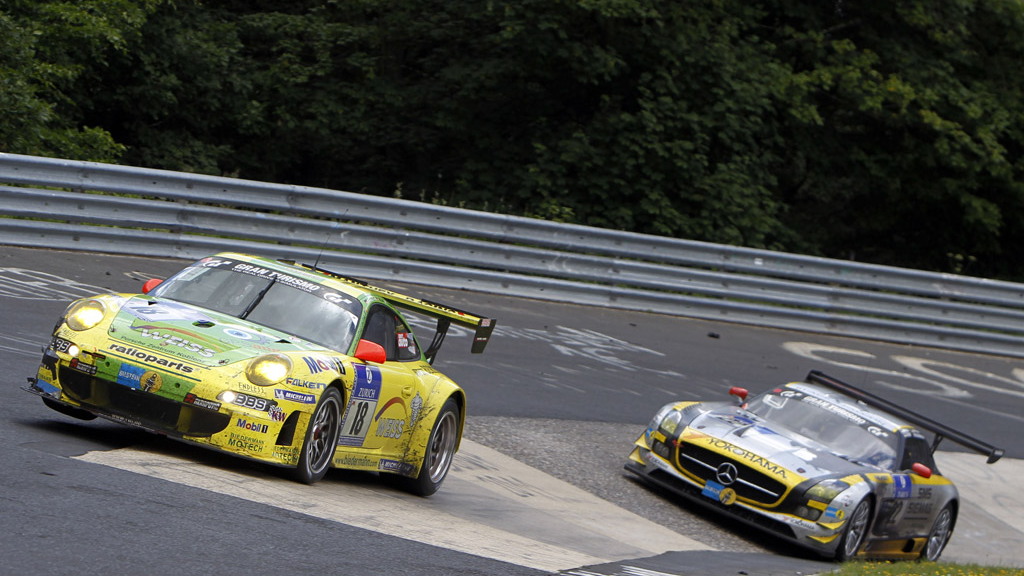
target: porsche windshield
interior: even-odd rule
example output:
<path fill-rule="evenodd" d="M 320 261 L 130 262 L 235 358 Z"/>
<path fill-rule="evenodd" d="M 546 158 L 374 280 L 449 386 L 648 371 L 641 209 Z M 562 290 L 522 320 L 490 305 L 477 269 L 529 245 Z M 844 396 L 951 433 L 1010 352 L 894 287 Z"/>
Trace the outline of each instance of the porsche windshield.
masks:
<path fill-rule="evenodd" d="M 189 267 L 156 287 L 150 294 L 154 296 L 194 305 L 240 318 L 284 332 L 343 353 L 348 351 L 363 307 L 356 299 L 293 276 L 244 263 L 221 260 L 218 267 L 205 266 L 201 263 Z"/>
<path fill-rule="evenodd" d="M 747 408 L 751 412 L 827 448 L 831 452 L 843 458 L 857 463 L 873 465 L 891 471 L 896 463 L 898 437 L 874 424 L 861 416 L 825 400 L 790 390 L 780 393 L 765 393 L 751 399 Z"/>

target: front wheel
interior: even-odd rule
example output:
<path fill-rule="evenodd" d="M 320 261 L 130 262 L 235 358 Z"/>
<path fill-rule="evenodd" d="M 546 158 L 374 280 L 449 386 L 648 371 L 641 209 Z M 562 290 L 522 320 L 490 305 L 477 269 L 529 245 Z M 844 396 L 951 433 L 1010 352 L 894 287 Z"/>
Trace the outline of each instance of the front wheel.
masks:
<path fill-rule="evenodd" d="M 925 547 L 921 552 L 920 559 L 933 562 L 938 560 L 951 537 L 955 523 L 955 515 L 952 504 L 947 504 L 940 512 L 936 518 L 935 522 L 929 535 Z"/>
<path fill-rule="evenodd" d="M 849 560 L 856 556 L 863 544 L 869 528 L 871 513 L 871 504 L 869 499 L 865 499 L 858 503 L 848 521 L 835 554 L 835 559 L 841 562 Z"/>
<path fill-rule="evenodd" d="M 306 431 L 298 464 L 294 472 L 294 477 L 302 483 L 311 484 L 323 479 L 332 461 L 339 437 L 342 407 L 341 392 L 332 387 L 325 390 L 313 414 Z"/>
<path fill-rule="evenodd" d="M 419 474 L 416 478 L 396 478 L 404 489 L 419 496 L 428 496 L 435 493 L 439 489 L 449 470 L 453 460 L 459 440 L 459 429 L 460 411 L 457 403 L 453 398 L 449 398 L 442 407 L 432 429 L 428 442 Z"/>

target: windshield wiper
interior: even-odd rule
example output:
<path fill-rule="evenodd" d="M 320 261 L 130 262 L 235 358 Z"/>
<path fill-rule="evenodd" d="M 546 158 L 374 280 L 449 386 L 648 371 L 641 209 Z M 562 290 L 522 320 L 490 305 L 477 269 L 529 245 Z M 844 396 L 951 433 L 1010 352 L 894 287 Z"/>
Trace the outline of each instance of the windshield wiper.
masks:
<path fill-rule="evenodd" d="M 270 279 L 270 281 L 265 288 L 260 291 L 254 299 L 238 317 L 244 320 L 250 314 L 263 299 L 269 290 L 276 282 L 276 276 Z"/>

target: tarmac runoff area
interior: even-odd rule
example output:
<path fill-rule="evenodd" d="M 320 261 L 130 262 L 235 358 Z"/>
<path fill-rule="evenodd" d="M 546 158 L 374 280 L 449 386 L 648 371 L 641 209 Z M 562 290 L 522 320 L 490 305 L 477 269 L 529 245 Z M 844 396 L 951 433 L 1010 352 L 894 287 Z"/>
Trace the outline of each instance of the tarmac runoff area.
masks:
<path fill-rule="evenodd" d="M 329 477 L 314 490 L 304 485 L 245 466 L 213 466 L 197 463 L 173 450 L 159 452 L 130 448 L 85 453 L 79 459 L 370 530 L 548 572 L 591 576 L 620 573 L 623 567 L 648 573 L 694 575 L 737 572 L 730 563 L 750 564 L 783 565 L 771 574 L 805 574 L 830 571 L 828 563 L 802 561 L 769 554 L 715 553 L 713 548 L 658 524 L 472 440 L 465 439 L 454 466 L 441 492 L 429 498 L 414 497 L 384 485 L 371 476 L 340 480 Z M 985 465 L 983 457 L 945 451 L 936 456 L 943 471 L 957 482 L 963 502 L 955 534 L 942 560 L 1024 568 L 1024 491 L 1020 490 L 1020 479 L 1024 477 L 1024 461 L 1005 458 L 994 465 Z M 708 561 L 706 571 L 697 565 Z"/>

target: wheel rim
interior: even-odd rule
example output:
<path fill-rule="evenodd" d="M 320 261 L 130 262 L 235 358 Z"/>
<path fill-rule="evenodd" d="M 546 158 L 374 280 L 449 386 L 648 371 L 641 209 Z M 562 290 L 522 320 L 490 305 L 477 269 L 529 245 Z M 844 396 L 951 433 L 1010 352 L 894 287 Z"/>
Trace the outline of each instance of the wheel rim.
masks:
<path fill-rule="evenodd" d="M 429 449 L 429 477 L 431 482 L 438 483 L 445 477 L 453 459 L 457 427 L 455 414 L 451 412 L 444 412 L 436 425 Z"/>
<path fill-rule="evenodd" d="M 334 446 L 330 446 L 335 442 L 340 422 L 340 403 L 332 396 L 326 398 L 314 415 L 306 446 L 309 471 L 315 474 L 320 472 L 329 464 L 334 452 Z"/>
<path fill-rule="evenodd" d="M 951 535 L 952 518 L 952 514 L 949 508 L 944 508 L 940 513 L 927 543 L 925 554 L 925 558 L 930 561 L 937 560 L 943 550 Z"/>
<path fill-rule="evenodd" d="M 869 517 L 869 507 L 867 502 L 861 502 L 857 507 L 854 512 L 850 522 L 844 543 L 844 556 L 849 559 L 856 554 L 866 534 Z"/>

